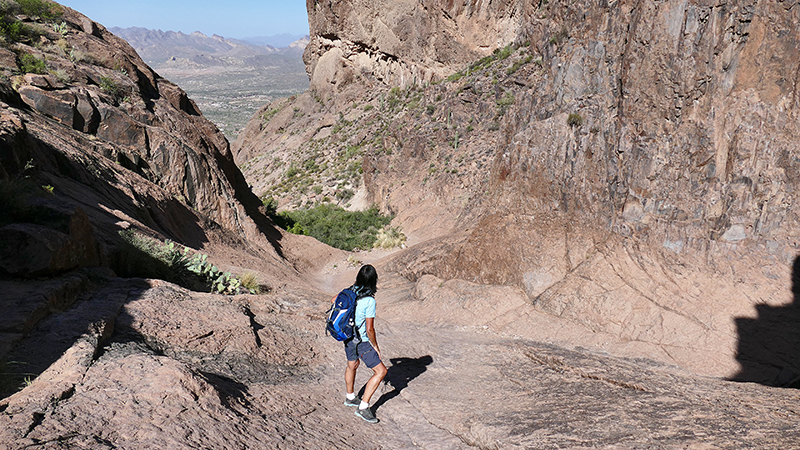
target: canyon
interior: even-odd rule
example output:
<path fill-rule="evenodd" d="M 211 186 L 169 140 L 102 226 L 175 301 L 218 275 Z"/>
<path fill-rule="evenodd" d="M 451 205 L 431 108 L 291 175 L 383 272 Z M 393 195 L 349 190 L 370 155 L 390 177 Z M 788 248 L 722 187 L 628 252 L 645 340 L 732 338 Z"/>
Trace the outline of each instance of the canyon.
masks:
<path fill-rule="evenodd" d="M 54 22 L 11 11 L 6 17 L 40 29 L 37 36 L 0 47 L 0 162 L 5 214 L 0 222 L 2 380 L 11 379 L 0 401 L 0 448 L 529 448 L 789 448 L 800 446 L 795 430 L 800 412 L 800 331 L 797 193 L 800 156 L 797 149 L 798 5 L 787 2 L 621 1 L 492 2 L 307 0 L 311 36 L 304 55 L 310 90 L 263 106 L 232 145 L 181 88 L 161 77 L 124 41 L 77 11 L 61 6 Z M 373 402 L 379 425 L 359 421 L 343 402 L 341 345 L 322 332 L 329 297 L 353 281 L 359 263 L 373 263 L 380 273 L 376 327 L 389 371 Z M 351 208 L 376 204 L 408 237 L 408 249 L 344 252 L 274 226 L 260 200 L 269 196 L 285 209 L 334 201 Z M 219 268 L 237 275 L 251 271 L 264 290 L 222 295 L 135 273 L 127 235 L 207 256 Z M 45 73 L 21 73 L 23 53 L 46 62 Z"/>

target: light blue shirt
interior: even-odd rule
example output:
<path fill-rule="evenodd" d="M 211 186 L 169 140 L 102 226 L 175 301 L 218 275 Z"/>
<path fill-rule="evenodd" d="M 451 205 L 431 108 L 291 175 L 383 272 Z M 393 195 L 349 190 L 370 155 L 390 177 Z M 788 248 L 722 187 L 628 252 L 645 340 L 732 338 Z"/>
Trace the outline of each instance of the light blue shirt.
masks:
<path fill-rule="evenodd" d="M 374 318 L 376 311 L 376 302 L 373 296 L 369 296 L 358 299 L 355 311 L 355 323 L 358 330 L 362 342 L 365 342 L 369 340 L 366 327 L 366 318 Z"/>

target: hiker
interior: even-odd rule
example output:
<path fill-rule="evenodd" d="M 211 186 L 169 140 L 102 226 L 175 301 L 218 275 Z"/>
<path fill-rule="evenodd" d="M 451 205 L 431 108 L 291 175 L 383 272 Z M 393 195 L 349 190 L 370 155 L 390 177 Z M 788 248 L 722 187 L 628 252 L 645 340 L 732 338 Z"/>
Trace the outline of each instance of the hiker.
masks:
<path fill-rule="evenodd" d="M 380 350 L 377 343 L 374 322 L 376 307 L 376 302 L 374 297 L 378 278 L 376 270 L 370 265 L 364 265 L 358 272 L 355 283 L 351 288 L 358 295 L 355 310 L 355 326 L 356 332 L 353 338 L 343 342 L 348 363 L 345 373 L 346 397 L 344 404 L 348 406 L 357 406 L 355 414 L 370 423 L 378 423 L 377 419 L 369 406 L 370 399 L 387 373 L 387 369 L 381 360 Z M 360 364 L 359 358 L 369 368 L 373 370 L 373 374 L 367 382 L 364 389 L 363 398 L 359 399 L 355 393 L 354 387 L 356 372 Z"/>

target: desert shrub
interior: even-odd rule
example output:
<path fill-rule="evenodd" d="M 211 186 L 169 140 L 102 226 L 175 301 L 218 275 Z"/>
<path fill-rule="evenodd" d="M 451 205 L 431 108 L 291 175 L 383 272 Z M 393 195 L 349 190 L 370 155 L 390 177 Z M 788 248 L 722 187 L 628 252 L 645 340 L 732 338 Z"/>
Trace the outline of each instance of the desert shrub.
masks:
<path fill-rule="evenodd" d="M 378 231 L 391 222 L 392 218 L 381 214 L 375 206 L 365 211 L 347 211 L 342 208 L 328 204 L 323 204 L 312 208 L 285 212 L 278 214 L 284 217 L 289 225 L 286 229 L 291 233 L 309 235 L 333 247 L 348 251 L 371 248 L 375 242 Z"/>
<path fill-rule="evenodd" d="M 19 66 L 20 70 L 23 74 L 27 73 L 44 74 L 46 73 L 46 65 L 44 60 L 37 58 L 31 54 L 27 53 L 22 53 L 19 57 Z"/>
<path fill-rule="evenodd" d="M 465 72 L 462 71 L 454 73 L 445 79 L 449 82 L 453 82 L 459 80 L 465 76 Z"/>
<path fill-rule="evenodd" d="M 265 208 L 265 214 L 270 217 L 275 216 L 277 213 L 278 202 L 271 196 L 266 195 L 260 198 Z"/>
<path fill-rule="evenodd" d="M 191 290 L 229 294 L 246 293 L 239 279 L 228 272 L 223 272 L 207 260 L 208 256 L 200 253 L 191 254 L 189 249 L 173 242 L 161 242 L 131 230 L 120 231 L 123 242 L 113 260 L 112 266 L 119 275 L 125 277 L 156 278 L 175 283 Z"/>
<path fill-rule="evenodd" d="M 581 115 L 577 113 L 570 113 L 567 119 L 567 122 L 570 127 L 578 127 L 582 126 L 583 123 L 583 119 Z"/>
<path fill-rule="evenodd" d="M 396 227 L 390 227 L 386 226 L 377 232 L 376 239 L 373 245 L 373 248 L 389 249 L 399 247 L 404 247 L 407 239 L 405 235 Z"/>
<path fill-rule="evenodd" d="M 512 92 L 506 92 L 504 96 L 498 100 L 497 99 L 498 115 L 502 116 L 505 114 L 509 106 L 515 104 L 515 98 Z"/>
<path fill-rule="evenodd" d="M 112 97 L 115 102 L 119 102 L 125 95 L 124 91 L 116 81 L 111 78 L 107 77 L 101 76 L 99 86 L 102 91 L 108 95 Z"/>
<path fill-rule="evenodd" d="M 61 17 L 63 13 L 61 6 L 53 2 L 42 0 L 16 0 L 22 13 L 31 17 L 49 21 L 54 20 Z"/>
<path fill-rule="evenodd" d="M 336 191 L 335 196 L 338 200 L 342 201 L 346 201 L 351 199 L 355 194 L 353 190 L 349 189 L 340 189 Z"/>
<path fill-rule="evenodd" d="M 124 230 L 119 233 L 122 238 L 120 246 L 113 259 L 112 266 L 116 273 L 123 277 L 148 278 L 161 279 L 172 282 L 193 290 L 200 291 L 206 290 L 206 286 L 198 277 L 189 275 L 186 269 L 188 265 L 180 252 L 167 244 L 163 244 L 159 241 L 145 236 L 132 230 Z"/>
<path fill-rule="evenodd" d="M 263 113 L 261 117 L 262 118 L 262 122 L 263 124 L 267 124 L 275 115 L 281 111 L 281 108 L 272 108 Z"/>
<path fill-rule="evenodd" d="M 401 91 L 399 87 L 392 87 L 386 97 L 386 103 L 390 110 L 396 108 L 401 102 Z"/>
<path fill-rule="evenodd" d="M 528 63 L 533 59 L 532 55 L 529 55 L 513 63 L 511 67 L 507 70 L 507 74 L 510 75 L 514 73 L 519 70 L 522 66 Z"/>
<path fill-rule="evenodd" d="M 18 42 L 25 33 L 26 26 L 22 22 L 18 21 L 7 21 L 0 18 L 0 37 L 2 37 L 4 41 L 9 42 Z"/>
<path fill-rule="evenodd" d="M 507 45 L 507 46 L 501 49 L 495 49 L 493 53 L 497 56 L 496 57 L 495 59 L 499 60 L 503 60 L 509 57 L 515 50 L 514 46 L 512 45 Z"/>
<path fill-rule="evenodd" d="M 262 286 L 258 282 L 256 274 L 252 272 L 247 271 L 242 274 L 240 278 L 241 283 L 242 287 L 249 290 L 253 294 L 257 295 L 262 293 Z"/>

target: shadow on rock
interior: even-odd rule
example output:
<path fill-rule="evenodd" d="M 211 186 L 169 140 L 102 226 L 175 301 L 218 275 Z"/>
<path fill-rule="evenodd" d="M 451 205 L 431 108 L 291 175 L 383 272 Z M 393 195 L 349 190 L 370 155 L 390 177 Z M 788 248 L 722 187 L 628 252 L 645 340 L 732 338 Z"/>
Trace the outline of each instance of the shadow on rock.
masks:
<path fill-rule="evenodd" d="M 736 358 L 742 367 L 735 376 L 729 378 L 733 381 L 753 382 L 771 386 L 795 388 L 800 388 L 800 255 L 794 261 L 792 273 L 792 283 L 793 303 L 786 306 L 774 307 L 762 304 L 755 306 L 759 316 L 755 318 L 735 318 L 739 339 Z"/>
<path fill-rule="evenodd" d="M 395 389 L 382 395 L 373 406 L 373 411 L 375 411 L 388 401 L 398 396 L 402 390 L 408 386 L 409 382 L 413 380 L 426 371 L 428 366 L 433 363 L 433 358 L 429 355 L 416 358 L 394 358 L 390 359 L 391 365 L 384 380 Z"/>

